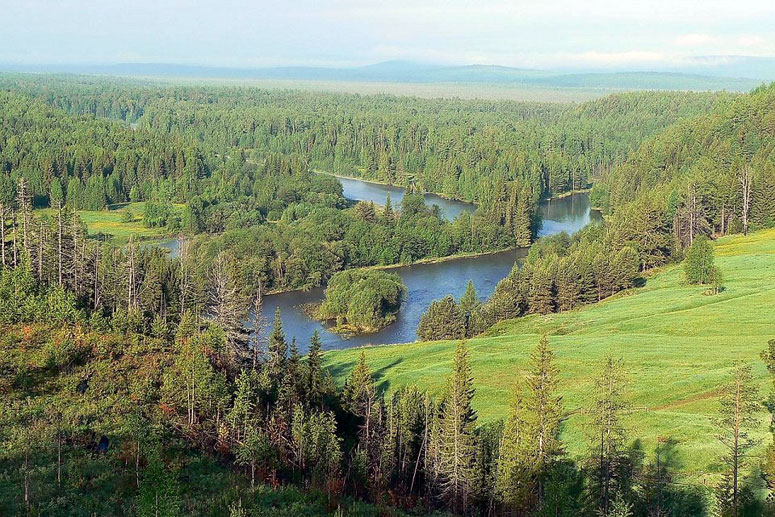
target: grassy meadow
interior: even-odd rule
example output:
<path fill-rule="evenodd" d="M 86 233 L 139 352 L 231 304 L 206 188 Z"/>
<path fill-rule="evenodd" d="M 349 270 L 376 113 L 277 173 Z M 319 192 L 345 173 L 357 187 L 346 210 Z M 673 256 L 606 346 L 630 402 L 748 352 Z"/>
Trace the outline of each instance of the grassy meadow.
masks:
<path fill-rule="evenodd" d="M 135 202 L 114 206 L 110 209 L 96 211 L 86 210 L 79 210 L 78 214 L 87 226 L 89 235 L 96 235 L 103 234 L 114 243 L 121 244 L 127 243 L 131 235 L 139 241 L 143 241 L 163 239 L 166 235 L 164 228 L 150 228 L 143 226 L 143 218 L 145 206 L 145 202 Z M 53 218 L 56 214 L 56 210 L 51 208 L 38 210 L 38 212 Z M 126 217 L 126 212 L 130 212 L 131 220 Z"/>
<path fill-rule="evenodd" d="M 561 314 L 526 317 L 497 324 L 486 335 L 468 341 L 476 389 L 474 404 L 481 423 L 506 417 L 515 384 L 523 376 L 530 351 L 537 343 L 541 333 L 547 333 L 556 356 L 565 408 L 569 415 L 562 436 L 571 457 L 578 458 L 586 452 L 589 439 L 584 429 L 589 417 L 584 414 L 602 361 L 610 353 L 622 358 L 629 373 L 629 410 L 625 420 L 634 445 L 650 457 L 658 440 L 674 440 L 674 464 L 686 482 L 715 482 L 720 471 L 722 450 L 714 423 L 719 407 L 719 389 L 730 377 L 735 360 L 751 363 L 763 402 L 771 389 L 764 365 L 758 355 L 775 336 L 775 229 L 744 235 L 725 237 L 715 241 L 716 260 L 724 276 L 724 291 L 715 297 L 704 294 L 705 288 L 683 285 L 681 266 L 671 266 L 649 275 L 644 287 L 633 289 L 599 303 Z M 415 384 L 439 393 L 451 371 L 455 341 L 366 347 L 367 358 L 380 388 L 389 392 L 405 384 Z M 324 362 L 341 385 L 362 349 L 326 352 Z M 761 424 L 753 435 L 763 441 L 751 454 L 760 454 L 768 440 L 768 415 L 763 405 L 758 416 Z"/>

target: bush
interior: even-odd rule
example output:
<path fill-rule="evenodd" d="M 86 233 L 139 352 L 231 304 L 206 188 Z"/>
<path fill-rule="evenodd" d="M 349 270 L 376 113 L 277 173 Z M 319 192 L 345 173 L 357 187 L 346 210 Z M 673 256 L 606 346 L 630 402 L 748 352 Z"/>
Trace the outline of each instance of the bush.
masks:
<path fill-rule="evenodd" d="M 396 274 L 372 270 L 349 270 L 337 273 L 330 280 L 325 293 L 325 298 L 318 311 L 318 317 L 324 320 L 337 320 L 339 326 L 346 325 L 358 331 L 375 331 L 393 322 L 402 302 L 406 289 L 400 277 Z"/>
<path fill-rule="evenodd" d="M 704 285 L 712 283 L 715 274 L 713 247 L 706 237 L 703 236 L 695 238 L 687 252 L 683 267 L 687 283 L 695 285 Z"/>

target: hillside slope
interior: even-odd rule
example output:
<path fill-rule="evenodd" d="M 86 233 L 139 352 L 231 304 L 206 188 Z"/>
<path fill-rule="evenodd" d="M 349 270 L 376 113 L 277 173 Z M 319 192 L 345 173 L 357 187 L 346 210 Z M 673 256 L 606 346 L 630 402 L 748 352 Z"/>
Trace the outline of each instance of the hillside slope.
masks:
<path fill-rule="evenodd" d="M 761 382 L 761 400 L 769 393 L 765 367 L 757 357 L 775 335 L 775 321 L 770 310 L 775 302 L 775 229 L 744 236 L 739 235 L 722 238 L 715 242 L 717 261 L 725 277 L 725 290 L 718 296 L 704 296 L 702 287 L 682 285 L 682 270 L 674 265 L 649 277 L 644 287 L 625 292 L 601 303 L 565 313 L 509 320 L 493 327 L 486 336 L 469 340 L 476 392 L 474 403 L 481 422 L 505 418 L 512 388 L 520 378 L 530 352 L 543 332 L 547 332 L 558 359 L 565 408 L 570 414 L 562 436 L 572 457 L 584 455 L 587 439 L 583 431 L 586 420 L 582 408 L 589 405 L 588 395 L 602 359 L 610 351 L 623 358 L 629 371 L 632 410 L 627 419 L 631 440 L 640 439 L 645 453 L 650 456 L 659 437 L 677 439 L 678 469 L 695 481 L 715 479 L 720 469 L 721 446 L 716 438 L 713 421 L 718 410 L 718 389 L 729 377 L 732 364 L 738 359 L 752 364 L 757 381 Z M 454 342 L 434 342 L 366 348 L 367 360 L 376 373 L 380 387 L 389 391 L 410 383 L 439 392 L 451 370 Z M 357 359 L 360 349 L 325 353 L 325 363 L 340 383 Z M 758 438 L 766 439 L 766 412 L 762 406 Z"/>

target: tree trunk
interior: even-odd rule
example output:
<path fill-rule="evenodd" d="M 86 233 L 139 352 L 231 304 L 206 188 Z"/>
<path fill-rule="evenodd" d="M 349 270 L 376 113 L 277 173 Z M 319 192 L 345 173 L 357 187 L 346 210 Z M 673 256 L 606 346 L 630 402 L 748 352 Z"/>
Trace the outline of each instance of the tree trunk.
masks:
<path fill-rule="evenodd" d="M 4 205 L 0 202 L 0 244 L 2 259 L 2 266 L 5 267 L 6 265 L 6 251 L 5 228 L 5 209 Z"/>
<path fill-rule="evenodd" d="M 58 430 L 57 435 L 57 450 L 58 448 L 57 455 L 57 485 L 60 490 L 61 488 L 61 469 L 62 463 L 61 444 L 62 440 L 61 435 L 61 430 Z"/>
<path fill-rule="evenodd" d="M 39 228 L 38 258 L 38 282 L 42 284 L 43 276 L 43 260 L 44 238 L 44 227 L 41 221 Z"/>
<path fill-rule="evenodd" d="M 140 486 L 140 442 L 137 438 L 136 448 L 135 461 L 136 481 L 136 485 L 139 490 Z"/>
<path fill-rule="evenodd" d="M 17 222 L 16 213 L 14 210 L 12 213 L 12 219 L 13 241 L 13 264 L 15 269 L 18 265 L 18 255 L 17 246 L 18 248 L 17 239 Z"/>
<path fill-rule="evenodd" d="M 58 283 L 61 288 L 63 279 L 63 233 L 62 210 L 61 200 L 58 204 L 58 227 L 57 231 L 58 245 Z"/>
<path fill-rule="evenodd" d="M 741 171 L 739 179 L 741 187 L 742 199 L 742 218 L 744 235 L 747 235 L 748 231 L 748 221 L 750 204 L 752 181 L 752 174 L 750 169 L 746 164 Z"/>

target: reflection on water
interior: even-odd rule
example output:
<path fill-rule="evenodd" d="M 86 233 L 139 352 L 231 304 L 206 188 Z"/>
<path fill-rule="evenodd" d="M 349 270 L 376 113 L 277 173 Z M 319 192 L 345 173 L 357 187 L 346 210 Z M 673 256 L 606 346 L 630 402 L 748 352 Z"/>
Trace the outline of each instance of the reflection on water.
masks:
<path fill-rule="evenodd" d="M 391 203 L 394 207 L 398 207 L 403 199 L 405 190 L 399 187 L 384 185 L 351 178 L 339 177 L 338 178 L 343 187 L 343 194 L 345 198 L 357 201 L 371 201 L 383 206 L 389 192 L 391 199 Z M 435 194 L 424 194 L 425 200 L 427 206 L 438 205 L 447 220 L 453 220 L 460 214 L 465 211 L 472 213 L 476 210 L 475 204 L 458 201 L 449 200 Z"/>
<path fill-rule="evenodd" d="M 398 314 L 396 322 L 376 333 L 354 336 L 348 339 L 328 331 L 322 323 L 310 319 L 297 307 L 302 304 L 322 301 L 323 288 L 302 292 L 297 291 L 265 296 L 264 316 L 271 319 L 276 307 L 280 309 L 285 332 L 289 339 L 296 336 L 300 350 L 304 352 L 314 331 L 318 329 L 325 349 L 346 348 L 359 345 L 410 342 L 416 340 L 416 330 L 421 316 L 431 302 L 448 294 L 458 298 L 464 294 L 468 280 L 472 280 L 480 297 L 487 297 L 493 292 L 497 282 L 508 274 L 515 262 L 525 256 L 527 249 L 516 249 L 475 257 L 463 258 L 430 264 L 419 264 L 393 268 L 388 271 L 400 274 L 407 288 L 407 295 Z"/>
<path fill-rule="evenodd" d="M 322 323 L 309 319 L 299 307 L 303 304 L 322 301 L 323 289 L 314 289 L 306 292 L 298 291 L 269 295 L 264 298 L 264 317 L 271 320 L 276 308 L 280 309 L 285 332 L 289 340 L 295 336 L 301 352 L 305 354 L 313 331 L 318 330 L 325 349 L 345 348 L 362 345 L 410 342 L 416 340 L 416 331 L 421 315 L 433 301 L 451 293 L 457 300 L 464 292 L 468 281 L 472 280 L 480 297 L 489 297 L 498 282 L 509 273 L 515 262 L 521 261 L 527 253 L 527 249 L 515 249 L 487 255 L 444 261 L 432 264 L 419 264 L 394 268 L 390 270 L 400 275 L 407 287 L 407 296 L 398 314 L 396 322 L 376 333 L 344 338 L 327 330 Z M 601 220 L 600 213 L 590 211 L 588 192 L 547 201 L 540 206 L 542 223 L 537 235 L 546 236 L 563 232 L 574 233 L 593 221 Z M 405 192 L 401 188 L 371 183 L 349 178 L 340 178 L 344 188 L 344 194 L 348 199 L 373 201 L 383 205 L 389 192 L 394 205 L 399 205 Z M 449 200 L 426 193 L 426 204 L 438 204 L 447 218 L 453 218 L 465 211 L 472 212 L 476 209 L 473 204 Z M 157 244 L 169 250 L 171 256 L 179 256 L 180 240 L 172 239 Z"/>
<path fill-rule="evenodd" d="M 421 315 L 432 301 L 449 294 L 458 299 L 464 292 L 468 281 L 472 280 L 480 297 L 488 297 L 493 291 L 498 281 L 507 275 L 516 261 L 520 261 L 527 253 L 527 249 L 516 249 L 483 256 L 457 259 L 430 264 L 419 264 L 390 269 L 402 277 L 408 293 L 399 313 L 396 322 L 376 333 L 356 336 L 347 339 L 328 331 L 322 323 L 311 320 L 298 308 L 302 304 L 322 301 L 323 289 L 316 289 L 305 292 L 298 291 L 265 296 L 264 316 L 271 319 L 275 309 L 280 308 L 285 332 L 289 340 L 295 335 L 301 352 L 305 353 L 313 331 L 318 330 L 325 349 L 337 349 L 369 344 L 380 344 L 410 342 L 416 340 L 416 331 Z M 545 202 L 541 206 L 542 223 L 538 236 L 552 235 L 564 231 L 572 234 L 600 217 L 596 212 L 590 212 L 588 193 L 582 193 Z M 388 192 L 394 205 L 400 203 L 404 192 L 401 188 L 365 182 L 348 178 L 340 178 L 344 188 L 345 197 L 356 200 L 368 200 L 383 205 Z M 474 212 L 474 205 L 426 195 L 426 203 L 440 205 L 446 217 L 454 217 L 463 211 Z"/>

